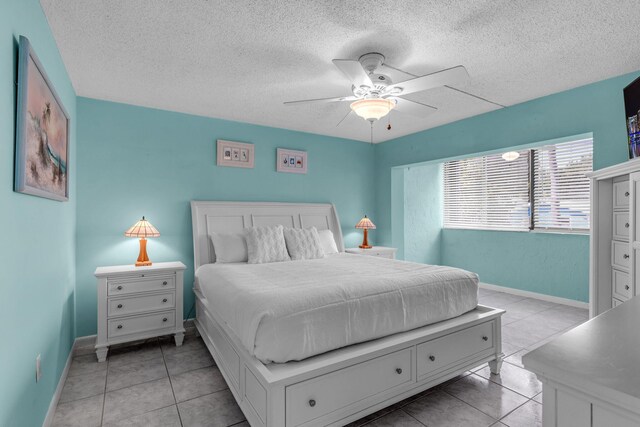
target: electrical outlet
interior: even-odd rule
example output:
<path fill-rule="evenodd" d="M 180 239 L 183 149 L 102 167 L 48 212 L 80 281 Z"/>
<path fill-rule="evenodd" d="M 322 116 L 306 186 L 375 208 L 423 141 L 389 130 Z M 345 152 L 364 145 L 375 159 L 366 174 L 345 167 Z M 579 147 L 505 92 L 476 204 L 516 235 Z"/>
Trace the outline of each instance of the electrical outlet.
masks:
<path fill-rule="evenodd" d="M 42 374 L 41 367 L 41 356 L 39 353 L 36 358 L 36 382 L 39 382 L 41 378 Z"/>

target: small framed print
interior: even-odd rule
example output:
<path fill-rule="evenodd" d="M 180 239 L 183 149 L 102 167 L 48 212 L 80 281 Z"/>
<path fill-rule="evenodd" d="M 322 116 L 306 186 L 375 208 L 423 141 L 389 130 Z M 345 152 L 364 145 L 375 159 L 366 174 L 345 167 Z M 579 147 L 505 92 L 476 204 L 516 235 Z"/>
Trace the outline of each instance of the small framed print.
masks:
<path fill-rule="evenodd" d="M 254 168 L 254 145 L 249 143 L 238 142 L 223 140 L 217 140 L 217 165 L 222 166 L 246 168 Z"/>
<path fill-rule="evenodd" d="M 278 148 L 277 151 L 277 171 L 290 173 L 307 174 L 307 152 L 301 151 Z"/>

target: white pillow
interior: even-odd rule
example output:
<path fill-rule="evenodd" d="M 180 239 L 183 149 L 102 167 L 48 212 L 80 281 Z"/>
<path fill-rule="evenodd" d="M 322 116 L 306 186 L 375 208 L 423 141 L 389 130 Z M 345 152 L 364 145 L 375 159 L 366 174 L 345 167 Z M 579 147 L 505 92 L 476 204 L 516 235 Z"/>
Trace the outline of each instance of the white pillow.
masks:
<path fill-rule="evenodd" d="M 317 230 L 314 226 L 310 228 L 304 229 L 285 228 L 283 232 L 289 254 L 292 260 L 302 260 L 324 258 L 325 255 L 320 243 L 320 239 Z"/>
<path fill-rule="evenodd" d="M 212 233 L 211 238 L 215 254 L 215 263 L 223 263 L 246 262 L 248 261 L 248 253 L 246 240 L 243 234 L 226 234 Z"/>
<path fill-rule="evenodd" d="M 245 229 L 245 235 L 248 252 L 248 264 L 256 264 L 274 262 L 289 261 L 290 259 L 287 249 L 283 233 L 283 225 L 264 227 L 254 227 Z"/>
<path fill-rule="evenodd" d="M 318 231 L 319 238 L 321 246 L 325 255 L 335 254 L 338 253 L 337 246 L 334 239 L 332 231 L 328 229 Z"/>

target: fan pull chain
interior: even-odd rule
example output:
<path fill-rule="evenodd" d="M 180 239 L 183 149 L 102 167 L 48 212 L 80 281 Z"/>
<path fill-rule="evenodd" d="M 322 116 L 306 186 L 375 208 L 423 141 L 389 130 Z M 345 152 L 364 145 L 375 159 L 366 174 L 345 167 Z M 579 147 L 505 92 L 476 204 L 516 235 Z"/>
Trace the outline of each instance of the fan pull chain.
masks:
<path fill-rule="evenodd" d="M 371 128 L 370 135 L 370 142 L 372 146 L 373 144 L 373 121 L 370 121 Z"/>

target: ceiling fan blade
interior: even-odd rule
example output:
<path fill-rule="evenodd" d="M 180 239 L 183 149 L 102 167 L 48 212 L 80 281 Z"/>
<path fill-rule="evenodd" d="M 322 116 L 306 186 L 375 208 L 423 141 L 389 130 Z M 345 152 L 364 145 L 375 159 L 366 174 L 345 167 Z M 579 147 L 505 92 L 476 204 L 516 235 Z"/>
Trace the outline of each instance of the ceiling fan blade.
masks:
<path fill-rule="evenodd" d="M 356 87 L 364 86 L 373 87 L 373 84 L 369 76 L 362 66 L 359 61 L 353 60 L 339 59 L 335 59 L 332 61 L 352 83 Z"/>
<path fill-rule="evenodd" d="M 396 105 L 393 110 L 404 114 L 408 114 L 413 116 L 422 118 L 427 116 L 438 110 L 437 108 L 429 105 L 399 97 L 392 97 L 396 101 Z"/>
<path fill-rule="evenodd" d="M 347 96 L 343 97 L 325 98 L 292 101 L 284 102 L 285 105 L 293 105 L 311 103 L 324 103 L 331 102 L 350 101 L 354 101 L 358 99 L 357 97 L 353 96 Z"/>
<path fill-rule="evenodd" d="M 464 66 L 458 66 L 447 69 L 391 85 L 387 87 L 387 91 L 392 91 L 395 89 L 401 89 L 400 95 L 404 95 L 447 85 L 450 86 L 454 86 L 463 83 L 469 79 L 469 75 Z"/>

